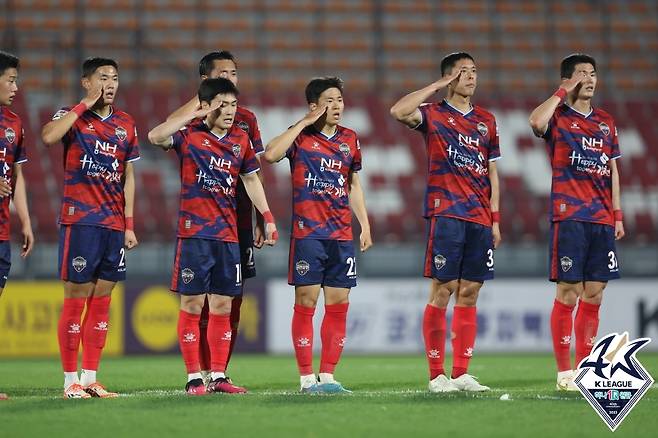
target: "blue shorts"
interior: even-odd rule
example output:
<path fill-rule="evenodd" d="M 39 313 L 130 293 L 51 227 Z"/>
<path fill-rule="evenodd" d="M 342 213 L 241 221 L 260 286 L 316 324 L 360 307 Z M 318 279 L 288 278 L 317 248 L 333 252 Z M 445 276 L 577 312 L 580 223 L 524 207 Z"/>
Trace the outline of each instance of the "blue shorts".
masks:
<path fill-rule="evenodd" d="M 428 240 L 425 258 L 424 277 L 433 278 L 443 282 L 460 279 L 478 282 L 494 279 L 494 250 L 492 228 L 484 225 L 459 219 L 440 216 L 434 216 L 429 219 L 429 227 Z"/>
<path fill-rule="evenodd" d="M 170 290 L 185 295 L 215 294 L 229 296 L 236 296 L 241 294 L 242 284 L 242 272 L 240 258 L 239 244 L 234 242 L 225 242 L 211 239 L 191 238 L 178 238 Z"/>
<path fill-rule="evenodd" d="M 97 226 L 85 225 L 61 225 L 59 239 L 59 255 L 58 259 L 60 276 L 62 280 L 77 283 L 85 283 L 100 279 L 113 282 L 124 281 L 126 276 L 125 244 L 125 232 Z"/>
<path fill-rule="evenodd" d="M 356 261 L 353 243 L 349 241 L 304 239 L 291 238 L 290 244 L 289 267 L 288 284 L 297 286 L 310 285 L 318 285 L 341 288 L 351 288 L 356 286 Z"/>
<path fill-rule="evenodd" d="M 10 270 L 11 262 L 11 248 L 9 240 L 0 241 L 0 289 L 4 289 L 8 276 Z"/>
<path fill-rule="evenodd" d="M 253 231 L 250 229 L 246 230 L 238 230 L 238 236 L 242 270 L 242 276 L 243 280 L 255 277 L 256 275 L 253 240 Z"/>
<path fill-rule="evenodd" d="M 620 278 L 619 267 L 615 246 L 614 227 L 608 225 L 570 220 L 571 221 L 551 222 L 549 252 L 549 260 L 550 280 L 571 282 L 592 281 L 606 282 L 611 280 Z"/>

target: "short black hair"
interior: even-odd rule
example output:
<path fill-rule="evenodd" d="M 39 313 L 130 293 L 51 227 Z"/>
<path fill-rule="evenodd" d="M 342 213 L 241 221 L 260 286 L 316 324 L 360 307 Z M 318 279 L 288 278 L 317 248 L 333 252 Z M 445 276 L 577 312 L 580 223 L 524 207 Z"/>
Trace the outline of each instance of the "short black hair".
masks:
<path fill-rule="evenodd" d="M 113 66 L 118 72 L 118 65 L 116 61 L 112 59 L 108 58 L 96 57 L 92 57 L 85 60 L 82 65 L 82 77 L 88 78 L 94 74 L 98 68 L 105 66 Z"/>
<path fill-rule="evenodd" d="M 447 55 L 442 59 L 440 66 L 441 75 L 443 76 L 452 71 L 452 69 L 459 60 L 464 59 L 469 59 L 474 62 L 475 62 L 474 58 L 468 53 L 464 52 L 455 52 Z"/>
<path fill-rule="evenodd" d="M 0 75 L 3 75 L 7 69 L 12 68 L 19 69 L 19 58 L 14 55 L 0 50 Z"/>
<path fill-rule="evenodd" d="M 596 63 L 595 59 L 591 56 L 586 54 L 580 53 L 573 53 L 564 58 L 561 62 L 560 66 L 560 70 L 561 78 L 571 78 L 575 70 L 577 64 L 587 63 L 592 65 L 596 72 Z"/>
<path fill-rule="evenodd" d="M 200 60 L 199 65 L 199 76 L 209 76 L 212 71 L 214 67 L 214 61 L 219 60 L 229 60 L 233 62 L 237 68 L 237 64 L 234 56 L 231 52 L 226 50 L 218 51 L 211 52 L 207 54 Z"/>
<path fill-rule="evenodd" d="M 333 88 L 338 88 L 342 95 L 343 91 L 343 83 L 342 79 L 335 77 L 320 77 L 314 78 L 306 85 L 305 94 L 307 103 L 317 103 L 321 94 L 328 89 Z"/>
<path fill-rule="evenodd" d="M 230 80 L 223 78 L 215 78 L 213 79 L 209 78 L 202 81 L 199 87 L 198 94 L 199 101 L 209 103 L 219 94 L 232 94 L 237 98 L 239 94 L 237 87 Z"/>

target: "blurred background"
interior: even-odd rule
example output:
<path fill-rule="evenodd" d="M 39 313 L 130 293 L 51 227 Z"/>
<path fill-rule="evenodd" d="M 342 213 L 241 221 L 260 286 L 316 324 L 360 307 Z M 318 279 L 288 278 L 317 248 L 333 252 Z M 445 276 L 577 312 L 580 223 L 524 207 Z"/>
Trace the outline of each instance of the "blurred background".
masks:
<path fill-rule="evenodd" d="M 375 246 L 358 260 L 360 284 L 352 293 L 348 352 L 415 352 L 421 350 L 420 323 L 428 283 L 421 278 L 426 228 L 421 213 L 426 174 L 426 159 L 422 137 L 392 120 L 387 111 L 399 97 L 438 78 L 441 58 L 452 51 L 467 51 L 476 58 L 479 85 L 473 102 L 493 111 L 498 121 L 503 158 L 500 162 L 503 245 L 496 252 L 496 280 L 486 284 L 481 296 L 478 346 L 491 351 L 550 350 L 548 317 L 555 287 L 547 282 L 550 170 L 544 143 L 533 136 L 527 123 L 528 113 L 559 86 L 559 60 L 572 52 L 585 52 L 597 58 L 599 82 L 594 103 L 614 115 L 620 130 L 622 199 L 627 237 L 619 243 L 618 255 L 624 279 L 608 286 L 601 331 L 630 331 L 632 335 L 658 335 L 658 66 L 658 2 L 653 0 L 607 1 L 562 1 L 471 0 L 462 2 L 365 0 L 344 1 L 256 0 L 232 1 L 174 0 L 0 0 L 0 38 L 2 49 L 20 56 L 19 96 L 12 109 L 24 119 L 29 160 L 25 167 L 37 247 L 25 262 L 14 255 L 11 276 L 0 305 L 0 355 L 46 355 L 58 351 L 54 333 L 62 288 L 57 282 L 57 220 L 63 175 L 61 146 L 45 148 L 39 138 L 40 127 L 61 107 L 81 99 L 80 64 L 88 56 L 112 57 L 119 62 L 120 84 L 117 106 L 135 117 L 141 140 L 141 159 L 136 165 L 138 188 L 135 220 L 140 246 L 128 255 L 128 280 L 115 294 L 113 305 L 114 337 L 110 342 L 114 352 L 175 352 L 176 298 L 167 292 L 173 257 L 179 184 L 177 158 L 148 145 L 145 134 L 197 91 L 199 58 L 211 50 L 231 50 L 238 60 L 240 103 L 256 112 L 265 144 L 305 113 L 304 86 L 313 75 L 337 75 L 345 80 L 346 111 L 344 124 L 359 132 L 364 156 L 363 179 Z M 289 329 L 293 291 L 286 283 L 288 241 L 286 232 L 277 246 L 256 252 L 258 278 L 247 282 L 241 338 L 238 347 L 245 351 L 290 352 Z M 290 229 L 290 171 L 286 163 L 263 167 L 267 194 L 282 231 Z M 23 347 L 26 335 L 35 342 Z M 20 228 L 14 216 L 13 232 Z"/>

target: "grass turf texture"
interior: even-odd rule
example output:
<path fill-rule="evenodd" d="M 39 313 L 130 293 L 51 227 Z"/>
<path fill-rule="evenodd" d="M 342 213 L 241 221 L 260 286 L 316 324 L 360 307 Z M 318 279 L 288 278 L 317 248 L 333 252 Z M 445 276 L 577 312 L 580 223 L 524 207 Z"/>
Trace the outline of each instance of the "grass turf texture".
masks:
<path fill-rule="evenodd" d="M 335 376 L 355 394 L 327 396 L 299 395 L 295 363 L 292 357 L 238 355 L 233 359 L 229 372 L 235 382 L 248 388 L 250 394 L 192 397 L 184 395 L 185 374 L 180 357 L 133 357 L 105 359 L 99 377 L 109 390 L 121 392 L 120 399 L 63 400 L 61 387 L 62 381 L 57 360 L 3 360 L 0 364 L 0 391 L 9 393 L 10 401 L 0 401 L 0 437 L 47 437 L 200 436 L 204 435 L 258 437 L 286 436 L 295 437 L 389 436 L 404 437 L 430 436 L 505 437 L 581 437 L 611 435 L 610 431 L 579 393 L 563 393 L 554 390 L 554 366 L 552 357 L 547 355 L 478 355 L 472 362 L 470 372 L 494 390 L 486 393 L 431 394 L 427 392 L 426 364 L 421 356 L 407 357 L 345 356 Z M 655 437 L 658 423 L 658 388 L 649 391 L 616 431 L 614 436 Z M 644 353 L 638 357 L 652 376 L 658 377 L 658 354 Z M 510 394 L 510 401 L 500 401 L 500 395 Z"/>

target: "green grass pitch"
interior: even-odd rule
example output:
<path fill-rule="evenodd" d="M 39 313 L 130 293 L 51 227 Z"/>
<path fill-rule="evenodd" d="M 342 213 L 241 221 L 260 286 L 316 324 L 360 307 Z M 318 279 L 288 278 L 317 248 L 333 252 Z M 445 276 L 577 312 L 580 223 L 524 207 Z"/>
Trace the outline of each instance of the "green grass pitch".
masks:
<path fill-rule="evenodd" d="M 424 436 L 441 437 L 599 437 L 613 435 L 580 394 L 555 392 L 553 360 L 549 355 L 508 355 L 476 355 L 469 371 L 494 390 L 481 394 L 431 394 L 426 391 L 426 364 L 422 356 L 344 356 L 335 376 L 355 392 L 351 395 L 318 396 L 297 394 L 298 380 L 293 357 L 236 355 L 228 372 L 237 383 L 246 386 L 250 394 L 189 397 L 183 393 L 185 374 L 181 358 L 176 356 L 129 357 L 104 359 L 99 377 L 110 389 L 122 393 L 119 399 L 65 400 L 61 398 L 61 376 L 58 360 L 4 360 L 0 362 L 0 391 L 10 394 L 10 401 L 0 401 L 0 437 L 58 437 L 198 437 L 202 436 L 241 437 L 392 437 L 413 438 Z M 658 388 L 649 391 L 616 431 L 614 436 L 658 437 Z M 658 378 L 658 354 L 645 353 L 637 356 L 651 375 Z M 499 400 L 504 393 L 510 394 L 510 401 Z"/>

